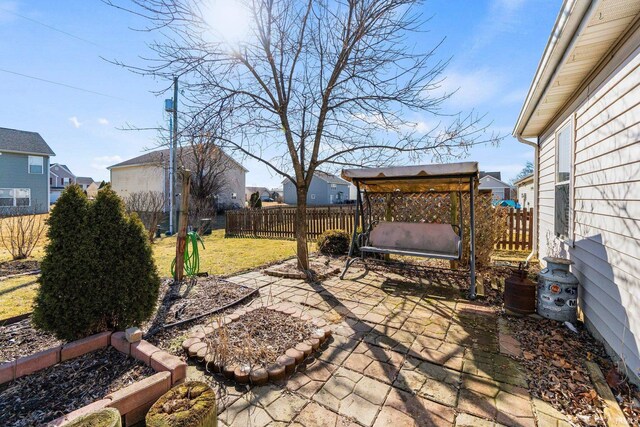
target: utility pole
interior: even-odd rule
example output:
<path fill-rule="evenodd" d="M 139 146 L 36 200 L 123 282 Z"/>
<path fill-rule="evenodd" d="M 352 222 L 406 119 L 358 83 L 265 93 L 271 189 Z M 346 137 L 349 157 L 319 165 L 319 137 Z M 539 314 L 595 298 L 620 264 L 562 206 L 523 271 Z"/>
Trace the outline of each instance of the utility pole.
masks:
<path fill-rule="evenodd" d="M 172 172 L 174 179 L 171 185 L 173 186 L 173 196 L 174 200 L 176 196 L 176 179 L 175 179 L 177 170 L 176 165 L 176 157 L 179 155 L 177 150 L 178 144 L 177 142 L 178 138 L 178 77 L 174 77 L 173 82 L 174 89 L 173 104 L 173 132 L 172 139 L 173 153 L 173 157 L 171 166 Z M 173 221 L 172 228 L 177 230 L 177 226 L 174 222 L 177 221 L 177 212 L 173 212 Z M 172 205 L 175 209 L 177 204 L 172 199 Z"/>
<path fill-rule="evenodd" d="M 191 173 L 189 170 L 181 169 L 180 173 L 182 185 L 181 198 L 180 217 L 179 226 L 176 243 L 176 250 L 174 283 L 180 283 L 184 276 L 184 256 L 186 245 L 186 240 L 188 216 L 190 189 Z"/>

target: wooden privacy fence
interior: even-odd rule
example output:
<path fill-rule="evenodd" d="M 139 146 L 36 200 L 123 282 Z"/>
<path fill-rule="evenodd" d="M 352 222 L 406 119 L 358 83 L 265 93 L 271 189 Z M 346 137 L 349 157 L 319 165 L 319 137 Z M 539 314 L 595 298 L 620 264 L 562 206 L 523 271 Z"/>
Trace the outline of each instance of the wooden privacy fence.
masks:
<path fill-rule="evenodd" d="M 505 233 L 496 245 L 496 249 L 517 250 L 532 250 L 533 225 L 533 208 L 524 208 L 520 209 L 510 208 L 499 208 L 507 210 L 507 227 Z"/>
<path fill-rule="evenodd" d="M 255 237 L 289 239 L 295 239 L 295 223 L 296 207 L 272 207 L 260 209 L 245 209 L 226 212 L 225 237 Z M 354 213 L 355 205 L 334 205 L 319 207 L 307 207 L 307 235 L 308 239 L 314 240 L 325 231 L 331 229 L 340 229 L 353 233 Z"/>
<path fill-rule="evenodd" d="M 273 207 L 260 209 L 245 209 L 226 212 L 225 237 L 254 237 L 284 239 L 295 239 L 295 207 Z M 319 207 L 307 207 L 307 235 L 309 239 L 314 240 L 327 229 L 340 229 L 353 233 L 354 215 L 355 205 L 334 205 Z M 506 210 L 507 222 L 505 232 L 496 245 L 496 249 L 517 250 L 532 250 L 533 222 L 533 209 L 502 208 L 491 208 Z M 449 216 L 449 210 L 444 211 Z"/>

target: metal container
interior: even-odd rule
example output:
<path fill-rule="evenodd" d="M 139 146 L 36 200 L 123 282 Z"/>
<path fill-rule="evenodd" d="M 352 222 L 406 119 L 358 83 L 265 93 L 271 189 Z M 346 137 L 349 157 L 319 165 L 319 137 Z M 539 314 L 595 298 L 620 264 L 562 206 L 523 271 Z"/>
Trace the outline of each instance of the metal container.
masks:
<path fill-rule="evenodd" d="M 537 311 L 539 315 L 550 319 L 575 323 L 577 319 L 577 298 L 579 281 L 569 270 L 570 265 L 574 263 L 567 259 L 552 257 L 545 257 L 544 259 L 547 263 L 547 267 L 540 272 L 538 283 L 538 306 Z"/>
<path fill-rule="evenodd" d="M 536 284 L 527 277 L 527 271 L 521 263 L 518 269 L 513 272 L 505 281 L 504 300 L 504 306 L 506 310 L 520 314 L 528 314 L 536 312 L 535 304 L 536 300 Z"/>

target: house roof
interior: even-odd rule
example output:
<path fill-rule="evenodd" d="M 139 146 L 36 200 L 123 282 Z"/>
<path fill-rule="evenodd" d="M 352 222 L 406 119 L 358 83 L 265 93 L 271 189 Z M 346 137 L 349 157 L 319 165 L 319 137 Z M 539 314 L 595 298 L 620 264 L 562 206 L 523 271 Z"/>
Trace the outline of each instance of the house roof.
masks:
<path fill-rule="evenodd" d="M 39 133 L 6 128 L 0 128 L 0 151 L 14 152 L 30 154 L 36 154 L 48 156 L 55 156 L 55 154 L 44 140 Z"/>
<path fill-rule="evenodd" d="M 123 167 L 140 165 L 155 164 L 161 165 L 169 161 L 169 149 L 160 149 L 162 150 L 151 151 L 133 158 L 108 167 L 107 169 L 119 168 Z M 223 152 L 226 158 L 245 172 L 249 172 L 246 168 L 227 154 Z M 184 150 L 190 150 L 190 147 L 178 147 L 178 155 L 180 156 Z"/>
<path fill-rule="evenodd" d="M 245 187 L 245 191 L 248 191 L 252 193 L 259 192 L 261 193 L 264 192 L 270 193 L 270 190 L 265 187 L 247 186 Z"/>
<path fill-rule="evenodd" d="M 594 70 L 607 59 L 610 53 L 621 40 L 631 27 L 640 13 L 640 2 L 636 0 L 564 0 L 527 95 L 513 132 L 514 136 L 535 137 L 541 135 L 579 91 Z"/>
<path fill-rule="evenodd" d="M 492 181 L 496 182 L 500 185 L 506 188 L 512 188 L 512 185 L 509 184 L 501 180 L 496 178 L 492 175 L 486 175 L 480 179 L 482 185 L 482 181 Z"/>
<path fill-rule="evenodd" d="M 66 172 L 75 177 L 76 176 L 72 173 L 67 165 L 56 163 L 52 163 L 50 166 L 50 171 L 55 174 L 53 175 L 59 176 L 52 170 L 56 167 L 59 167 L 64 169 Z"/>
<path fill-rule="evenodd" d="M 373 192 L 389 192 L 400 190 L 407 192 L 446 191 L 467 191 L 471 187 L 470 178 L 478 179 L 478 162 L 460 162 L 458 163 L 438 164 L 380 168 L 348 169 L 342 171 L 342 177 L 352 182 L 356 181 L 368 191 Z"/>
<path fill-rule="evenodd" d="M 533 173 L 531 174 L 529 174 L 518 180 L 513 183 L 514 186 L 518 186 L 522 185 L 527 182 L 531 180 L 532 181 L 534 177 Z"/>
<path fill-rule="evenodd" d="M 76 177 L 76 183 L 79 184 L 85 184 L 89 185 L 94 182 L 93 178 L 89 177 Z"/>
<path fill-rule="evenodd" d="M 480 171 L 479 173 L 479 177 L 480 179 L 488 175 L 493 177 L 499 180 L 501 180 L 501 172 L 490 172 Z"/>
<path fill-rule="evenodd" d="M 320 171 L 316 170 L 314 174 L 314 177 L 316 177 L 330 184 L 349 185 L 349 183 L 343 179 L 340 178 L 335 175 Z"/>

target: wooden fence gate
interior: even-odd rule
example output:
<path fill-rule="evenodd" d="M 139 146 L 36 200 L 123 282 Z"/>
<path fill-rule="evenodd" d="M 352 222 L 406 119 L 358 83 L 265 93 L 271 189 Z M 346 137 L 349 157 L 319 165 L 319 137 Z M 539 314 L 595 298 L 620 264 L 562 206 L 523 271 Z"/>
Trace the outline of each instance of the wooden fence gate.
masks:
<path fill-rule="evenodd" d="M 507 216 L 507 227 L 506 232 L 502 239 L 496 244 L 496 249 L 517 250 L 531 250 L 533 246 L 532 237 L 533 239 L 533 208 L 524 208 L 520 209 L 510 208 L 501 208 L 508 209 Z"/>

